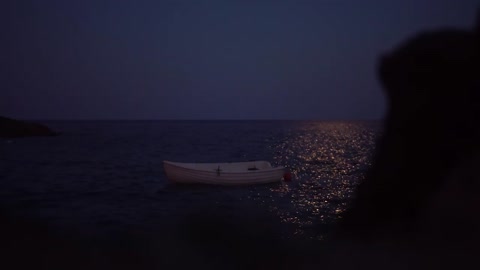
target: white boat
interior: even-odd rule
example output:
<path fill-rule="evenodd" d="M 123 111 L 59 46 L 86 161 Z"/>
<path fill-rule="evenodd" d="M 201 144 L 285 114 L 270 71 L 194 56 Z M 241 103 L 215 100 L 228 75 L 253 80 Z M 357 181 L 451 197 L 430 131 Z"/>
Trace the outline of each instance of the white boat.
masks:
<path fill-rule="evenodd" d="M 174 183 L 197 183 L 204 184 L 227 185 L 238 185 L 261 184 L 281 181 L 284 174 L 284 167 L 272 167 L 270 163 L 266 161 L 233 162 L 231 163 L 183 163 L 167 161 L 163 161 L 164 169 L 168 179 Z"/>

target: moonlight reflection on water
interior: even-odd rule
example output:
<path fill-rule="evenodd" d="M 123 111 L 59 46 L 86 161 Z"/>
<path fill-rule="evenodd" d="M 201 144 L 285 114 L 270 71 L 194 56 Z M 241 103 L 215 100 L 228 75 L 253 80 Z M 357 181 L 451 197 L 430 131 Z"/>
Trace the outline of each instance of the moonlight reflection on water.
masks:
<path fill-rule="evenodd" d="M 280 217 L 282 221 L 295 227 L 295 235 L 318 239 L 322 239 L 327 232 L 329 226 L 341 217 L 353 195 L 354 189 L 363 178 L 365 172 L 369 166 L 378 130 L 373 126 L 364 123 L 352 122 L 305 122 L 288 131 L 287 136 L 270 147 L 274 153 L 274 164 L 284 164 L 293 176 L 293 182 L 271 187 L 272 195 L 268 198 L 262 198 L 263 202 L 269 205 L 270 210 Z"/>

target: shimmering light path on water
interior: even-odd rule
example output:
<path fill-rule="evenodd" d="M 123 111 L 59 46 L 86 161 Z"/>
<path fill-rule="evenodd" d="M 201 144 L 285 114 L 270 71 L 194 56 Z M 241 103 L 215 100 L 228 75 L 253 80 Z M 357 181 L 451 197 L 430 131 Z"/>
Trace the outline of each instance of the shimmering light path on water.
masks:
<path fill-rule="evenodd" d="M 269 205 L 271 210 L 281 217 L 282 221 L 286 223 L 295 224 L 294 235 L 304 235 L 322 239 L 324 231 L 318 229 L 319 227 L 332 225 L 346 208 L 356 186 L 363 178 L 364 173 L 370 164 L 370 159 L 378 131 L 378 124 L 366 122 L 302 122 L 295 125 L 286 132 L 286 136 L 281 139 L 271 139 L 276 142 L 270 146 L 274 154 L 274 163 L 286 166 L 288 170 L 292 172 L 294 181 L 291 183 L 270 187 L 271 193 L 270 200 L 263 198 L 262 201 Z"/>

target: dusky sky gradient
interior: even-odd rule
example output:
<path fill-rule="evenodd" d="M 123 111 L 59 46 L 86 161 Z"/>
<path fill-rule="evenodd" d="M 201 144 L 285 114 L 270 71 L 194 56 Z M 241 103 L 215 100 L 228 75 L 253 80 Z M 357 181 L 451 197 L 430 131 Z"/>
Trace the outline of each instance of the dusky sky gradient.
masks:
<path fill-rule="evenodd" d="M 384 96 L 376 76 L 377 58 L 417 32 L 445 27 L 470 28 L 475 20 L 475 11 L 480 2 L 476 0 L 380 0 L 254 1 L 244 0 L 194 1 L 150 1 L 94 0 L 72 1 L 61 0 L 9 1 L 0 3 L 1 58 L 0 115 L 23 119 L 294 119 L 325 120 L 380 119 L 385 111 Z"/>

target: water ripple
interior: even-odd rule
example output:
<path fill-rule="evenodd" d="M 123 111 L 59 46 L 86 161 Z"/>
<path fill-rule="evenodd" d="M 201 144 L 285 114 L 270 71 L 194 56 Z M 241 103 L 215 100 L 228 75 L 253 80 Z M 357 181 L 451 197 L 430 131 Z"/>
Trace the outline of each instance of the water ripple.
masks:
<path fill-rule="evenodd" d="M 379 125 L 372 122 L 361 122 L 237 121 L 172 121 L 128 122 L 51 122 L 52 129 L 63 131 L 63 135 L 53 138 L 25 138 L 16 140 L 0 141 L 0 204 L 23 214 L 42 218 L 52 223 L 73 224 L 81 228 L 104 229 L 116 229 L 133 224 L 156 230 L 167 221 L 177 222 L 192 212 L 215 210 L 225 212 L 232 217 L 243 212 L 252 212 L 252 207 L 266 209 L 281 221 L 281 225 L 289 228 L 288 236 L 317 239 L 322 239 L 330 227 L 344 212 L 355 188 L 368 167 Z M 244 187 L 174 187 L 168 185 L 162 166 L 162 160 L 169 160 L 189 162 L 206 162 L 256 160 L 270 160 L 275 165 L 285 166 L 293 174 L 293 181 L 289 183 Z"/>

